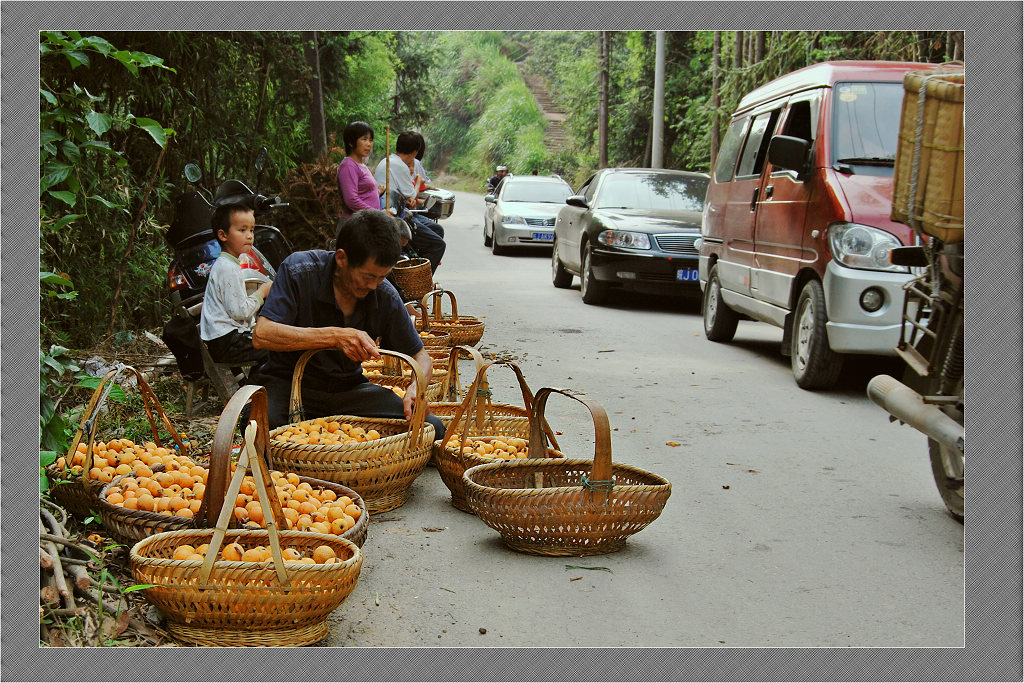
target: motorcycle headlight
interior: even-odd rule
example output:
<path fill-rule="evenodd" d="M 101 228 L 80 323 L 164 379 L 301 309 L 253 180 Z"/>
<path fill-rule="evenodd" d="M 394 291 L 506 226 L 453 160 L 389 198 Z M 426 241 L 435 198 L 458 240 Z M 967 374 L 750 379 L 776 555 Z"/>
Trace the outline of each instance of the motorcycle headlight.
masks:
<path fill-rule="evenodd" d="M 833 258 L 844 266 L 858 269 L 904 273 L 910 272 L 905 266 L 891 265 L 890 260 L 890 253 L 894 248 L 903 246 L 895 236 L 878 228 L 854 223 L 836 223 L 829 226 L 829 239 Z"/>
<path fill-rule="evenodd" d="M 608 246 L 637 249 L 650 249 L 651 247 L 649 234 L 644 233 L 614 230 L 604 230 L 598 236 L 598 242 Z"/>
<path fill-rule="evenodd" d="M 501 221 L 503 224 L 514 225 L 526 225 L 526 222 L 524 218 L 520 216 L 504 216 Z"/>

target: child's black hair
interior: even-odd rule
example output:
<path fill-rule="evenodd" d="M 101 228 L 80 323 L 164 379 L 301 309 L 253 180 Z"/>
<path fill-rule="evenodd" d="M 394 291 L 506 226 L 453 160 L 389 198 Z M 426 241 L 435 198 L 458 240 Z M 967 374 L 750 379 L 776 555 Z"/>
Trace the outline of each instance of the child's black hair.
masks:
<path fill-rule="evenodd" d="M 236 202 L 218 206 L 214 211 L 211 220 L 211 227 L 214 235 L 220 243 L 224 242 L 219 233 L 222 231 L 226 234 L 230 231 L 230 219 L 233 213 L 241 211 L 248 212 L 253 212 L 253 208 L 245 204 Z"/>

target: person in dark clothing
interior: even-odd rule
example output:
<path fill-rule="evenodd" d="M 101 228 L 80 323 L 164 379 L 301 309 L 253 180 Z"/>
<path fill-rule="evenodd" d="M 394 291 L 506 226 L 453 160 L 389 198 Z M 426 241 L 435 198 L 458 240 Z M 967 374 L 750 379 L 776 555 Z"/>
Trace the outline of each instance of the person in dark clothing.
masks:
<path fill-rule="evenodd" d="M 503 165 L 496 166 L 496 174 L 487 180 L 487 190 L 489 194 L 495 194 L 500 183 L 508 174 L 508 168 Z"/>
<path fill-rule="evenodd" d="M 270 429 L 299 419 L 289 413 L 289 399 L 295 364 L 306 349 L 325 349 L 311 358 L 303 375 L 301 390 L 305 419 L 342 414 L 361 416 L 412 419 L 416 390 L 415 382 L 409 387 L 403 400 L 388 388 L 370 383 L 362 373 L 361 362 L 381 357 L 375 339 L 382 339 L 380 347 L 410 355 L 429 379 L 433 364 L 397 292 L 386 279 L 399 256 L 401 245 L 392 217 L 380 210 L 361 210 L 340 223 L 333 250 L 312 250 L 293 253 L 280 265 L 275 282 L 257 320 L 253 338 L 254 346 L 270 351 L 260 378 L 268 394 L 268 418 Z M 443 438 L 445 431 L 440 419 L 427 413 L 427 422 L 434 426 L 435 438 Z"/>

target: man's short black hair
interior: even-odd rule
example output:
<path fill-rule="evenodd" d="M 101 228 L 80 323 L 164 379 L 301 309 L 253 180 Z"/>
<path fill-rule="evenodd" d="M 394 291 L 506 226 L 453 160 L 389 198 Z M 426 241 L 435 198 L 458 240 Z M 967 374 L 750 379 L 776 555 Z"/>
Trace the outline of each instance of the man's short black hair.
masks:
<path fill-rule="evenodd" d="M 367 123 L 363 121 L 355 121 L 348 124 L 343 132 L 343 138 L 346 154 L 351 153 L 355 148 L 357 141 L 366 134 L 369 133 L 372 140 L 374 135 L 373 128 Z"/>
<path fill-rule="evenodd" d="M 235 202 L 218 206 L 214 211 L 211 218 L 211 227 L 214 235 L 222 244 L 223 242 L 219 236 L 219 231 L 223 230 L 227 234 L 230 229 L 230 219 L 233 213 L 241 211 L 246 212 L 254 212 L 252 207 L 242 203 Z"/>
<path fill-rule="evenodd" d="M 350 264 L 357 267 L 363 265 L 371 257 L 378 266 L 393 266 L 399 259 L 401 252 L 401 244 L 396 222 L 400 220 L 381 210 L 363 209 L 340 221 L 334 244 L 336 249 L 344 250 Z"/>
<path fill-rule="evenodd" d="M 396 152 L 400 154 L 408 154 L 418 152 L 420 145 L 420 140 L 418 134 L 412 131 L 405 131 L 399 134 L 396 143 Z"/>

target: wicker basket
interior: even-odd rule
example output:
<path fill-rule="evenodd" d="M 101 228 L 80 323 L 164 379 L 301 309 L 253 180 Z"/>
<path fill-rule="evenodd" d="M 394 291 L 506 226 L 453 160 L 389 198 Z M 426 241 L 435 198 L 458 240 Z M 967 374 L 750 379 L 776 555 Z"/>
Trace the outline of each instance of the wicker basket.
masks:
<path fill-rule="evenodd" d="M 538 392 L 531 411 L 530 453 L 527 459 L 480 465 L 468 469 L 463 476 L 467 497 L 474 513 L 489 526 L 498 531 L 506 546 L 524 553 L 555 556 L 579 556 L 609 553 L 622 548 L 628 536 L 641 530 L 659 516 L 671 492 L 671 484 L 660 476 L 611 461 L 610 431 L 606 412 L 597 402 L 555 389 L 545 388 Z M 596 440 L 594 461 L 544 458 L 542 423 L 546 401 L 552 392 L 561 393 L 583 403 L 590 411 L 595 423 Z"/>
<path fill-rule="evenodd" d="M 465 512 L 473 513 L 466 498 L 462 474 L 470 467 L 480 464 L 493 463 L 495 459 L 461 451 L 470 437 L 486 441 L 496 439 L 514 437 L 529 439 L 531 435 L 529 422 L 533 396 L 519 367 L 511 362 L 491 362 L 481 366 L 471 387 L 453 415 L 445 441 L 435 440 L 433 448 L 433 460 L 442 480 L 451 492 L 451 502 L 454 507 Z M 514 371 L 523 397 L 524 407 L 495 403 L 491 399 L 487 381 L 486 371 L 494 365 L 506 365 Z M 546 457 L 563 457 L 552 430 L 544 419 L 542 426 L 548 447 Z M 456 432 L 461 434 L 457 441 L 451 441 Z"/>
<path fill-rule="evenodd" d="M 131 474 L 119 477 L 103 487 L 96 503 L 98 512 L 104 526 L 115 540 L 130 545 L 156 533 L 209 527 L 220 512 L 221 504 L 212 507 L 208 502 L 214 494 L 204 495 L 204 502 L 197 514 L 191 519 L 148 511 L 128 509 L 111 503 L 106 500 L 109 489 Z M 248 385 L 235 393 L 222 412 L 215 435 L 210 470 L 218 472 L 224 478 L 220 486 L 208 486 L 206 491 L 225 493 L 229 473 L 231 445 L 236 425 L 244 405 L 252 401 L 250 417 L 258 423 L 257 437 L 263 443 L 267 442 L 266 392 L 260 386 Z M 341 536 L 361 547 L 366 537 L 369 519 L 365 503 L 355 491 L 340 484 L 300 476 L 300 482 L 306 482 L 315 489 L 321 488 L 331 490 L 338 496 L 348 496 L 362 510 L 355 524 Z"/>
<path fill-rule="evenodd" d="M 429 311 L 430 325 L 433 330 L 447 332 L 452 336 L 452 345 L 476 345 L 480 340 L 484 332 L 484 323 L 476 317 L 470 316 L 459 316 L 456 299 L 453 293 L 449 290 L 438 289 L 430 292 L 422 298 L 422 302 L 424 309 Z M 442 312 L 442 297 L 446 293 L 451 303 L 451 315 L 445 316 Z M 428 308 L 428 298 L 432 303 Z"/>
<path fill-rule="evenodd" d="M 181 643 L 204 646 L 298 646 L 318 642 L 329 634 L 327 618 L 355 588 L 362 563 L 362 553 L 353 541 L 331 535 L 297 531 L 277 531 L 282 519 L 279 506 L 271 508 L 272 498 L 265 483 L 269 478 L 267 466 L 254 448 L 256 425 L 253 421 L 247 429 L 245 453 L 228 487 L 227 496 L 236 496 L 248 465 L 253 466 L 258 496 L 268 509 L 276 510 L 266 530 L 227 530 L 231 509 L 224 505 L 219 515 L 216 529 L 183 530 L 160 533 L 139 541 L 131 550 L 131 570 L 138 583 L 156 585 L 142 589 L 147 599 L 167 617 L 169 634 Z M 224 541 L 240 543 L 245 549 L 269 544 L 272 560 L 264 562 L 226 561 L 218 559 Z M 332 549 L 339 561 L 308 565 L 284 562 L 281 544 L 307 552 L 324 545 Z M 187 543 L 192 545 L 209 544 L 205 560 L 174 560 L 175 547 Z"/>
<path fill-rule="evenodd" d="M 413 380 L 412 372 L 406 368 L 393 356 L 385 356 L 381 362 L 369 361 L 362 364 L 364 374 L 368 371 L 378 371 L 383 374 L 366 375 L 367 379 L 372 383 L 390 388 L 399 388 L 406 391 Z M 442 398 L 448 373 L 448 365 L 443 368 L 434 368 L 424 393 L 426 400 L 431 403 Z"/>
<path fill-rule="evenodd" d="M 441 351 L 452 347 L 454 343 L 452 336 L 448 331 L 435 328 L 431 326 L 425 305 L 420 301 L 415 302 L 409 302 L 420 309 L 421 315 L 417 316 L 414 325 L 417 331 L 425 348 L 429 351 Z"/>
<path fill-rule="evenodd" d="M 46 472 L 51 483 L 50 490 L 53 499 L 71 514 L 84 519 L 97 504 L 98 495 L 107 483 L 87 477 L 93 462 L 93 449 L 97 432 L 96 423 L 107 396 L 122 374 L 130 372 L 135 375 L 145 411 L 150 424 L 155 444 L 161 445 L 155 412 L 181 453 L 187 454 L 187 448 L 168 418 L 155 394 L 140 372 L 131 366 L 119 364 L 104 375 L 94 392 L 83 414 L 82 419 L 70 446 L 66 459 L 69 468 L 80 443 L 85 439 L 87 443 L 83 467 L 80 474 L 72 474 L 70 469 L 63 469 L 55 463 L 47 467 Z"/>
<path fill-rule="evenodd" d="M 269 450 L 274 468 L 345 485 L 359 493 L 371 514 L 388 511 L 404 504 L 413 481 L 425 468 L 430 456 L 434 433 L 433 426 L 425 422 L 426 402 L 423 397 L 424 385 L 422 371 L 410 357 L 392 351 L 382 350 L 380 354 L 397 356 L 412 368 L 417 378 L 417 396 L 412 420 L 350 416 L 332 416 L 326 419 L 343 421 L 355 426 L 378 431 L 382 438 L 362 443 L 348 444 L 296 444 L 274 439 L 292 425 L 285 425 L 270 432 Z M 290 414 L 302 420 L 301 377 L 307 362 L 316 351 L 306 351 L 296 364 L 291 393 Z"/>
<path fill-rule="evenodd" d="M 948 243 L 962 242 L 964 225 L 964 67 L 960 62 L 943 66 L 934 71 L 912 71 L 904 76 L 904 96 L 894 178 L 891 218 Z"/>
<path fill-rule="evenodd" d="M 392 270 L 395 281 L 405 301 L 417 301 L 434 289 L 433 278 L 429 260 L 425 258 L 412 258 L 402 260 L 396 263 Z"/>

